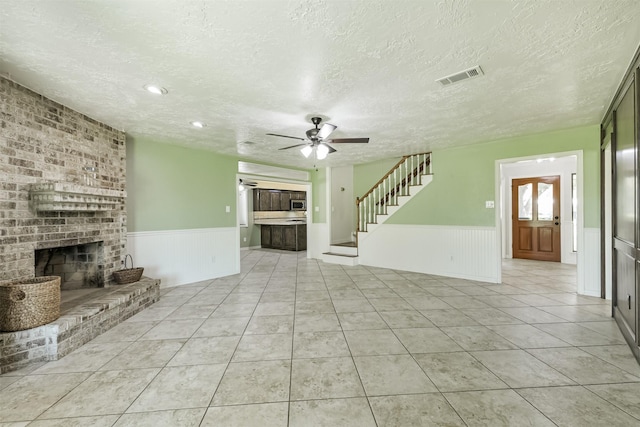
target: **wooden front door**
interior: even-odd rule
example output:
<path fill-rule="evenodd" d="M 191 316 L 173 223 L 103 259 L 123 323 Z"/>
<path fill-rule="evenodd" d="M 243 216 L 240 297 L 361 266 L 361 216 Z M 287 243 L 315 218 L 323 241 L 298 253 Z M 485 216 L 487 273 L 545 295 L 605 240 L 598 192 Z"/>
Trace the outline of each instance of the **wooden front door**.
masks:
<path fill-rule="evenodd" d="M 512 180 L 512 191 L 513 257 L 536 260 L 561 262 L 560 240 L 560 176 L 549 176 L 518 179 Z"/>

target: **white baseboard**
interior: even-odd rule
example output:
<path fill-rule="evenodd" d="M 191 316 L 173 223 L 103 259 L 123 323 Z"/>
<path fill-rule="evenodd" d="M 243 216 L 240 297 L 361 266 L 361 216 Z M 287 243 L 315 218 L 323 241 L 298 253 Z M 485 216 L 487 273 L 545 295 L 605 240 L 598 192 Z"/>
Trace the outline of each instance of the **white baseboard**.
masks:
<path fill-rule="evenodd" d="M 370 233 L 360 233 L 359 238 L 359 263 L 363 265 L 387 268 L 494 283 L 499 282 L 499 270 L 501 261 L 498 257 L 498 236 L 495 227 L 432 226 L 426 225 L 396 225 L 382 224 Z"/>
<path fill-rule="evenodd" d="M 149 277 L 161 279 L 162 286 L 172 286 L 190 283 L 240 273 L 239 246 L 236 227 L 220 228 L 137 232 L 127 233 L 127 252 L 131 254 L 137 265 L 145 268 L 144 275 Z"/>

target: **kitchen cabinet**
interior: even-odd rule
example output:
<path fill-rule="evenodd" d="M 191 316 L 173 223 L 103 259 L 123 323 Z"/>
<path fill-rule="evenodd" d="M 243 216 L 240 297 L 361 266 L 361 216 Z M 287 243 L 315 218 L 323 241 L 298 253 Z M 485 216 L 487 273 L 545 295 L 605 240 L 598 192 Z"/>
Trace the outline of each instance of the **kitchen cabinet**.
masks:
<path fill-rule="evenodd" d="M 253 189 L 253 211 L 290 211 L 290 200 L 306 200 L 306 192 L 301 192 L 280 190 L 258 189 Z"/>
<path fill-rule="evenodd" d="M 270 191 L 269 194 L 271 203 L 271 207 L 270 210 L 272 211 L 276 211 L 287 210 L 289 209 L 288 205 L 285 210 L 285 208 L 281 207 L 280 198 L 280 194 L 282 194 L 278 191 Z"/>
<path fill-rule="evenodd" d="M 298 251 L 306 250 L 307 245 L 306 238 L 306 224 L 296 225 L 264 225 L 261 226 L 261 247 L 264 248 Z"/>
<path fill-rule="evenodd" d="M 272 226 L 265 225 L 261 225 L 261 247 L 266 248 L 271 248 L 272 243 L 271 236 Z"/>

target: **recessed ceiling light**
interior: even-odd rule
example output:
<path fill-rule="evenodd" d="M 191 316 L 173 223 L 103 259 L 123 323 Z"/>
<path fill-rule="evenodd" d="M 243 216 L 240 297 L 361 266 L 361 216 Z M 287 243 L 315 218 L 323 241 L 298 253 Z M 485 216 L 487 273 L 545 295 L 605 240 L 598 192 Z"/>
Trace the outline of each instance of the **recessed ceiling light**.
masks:
<path fill-rule="evenodd" d="M 199 121 L 190 121 L 191 125 L 197 128 L 201 128 L 205 127 L 205 124 Z"/>
<path fill-rule="evenodd" d="M 144 89 L 151 93 L 158 95 L 164 95 L 168 93 L 167 89 L 156 85 L 148 84 L 142 87 L 144 88 Z"/>

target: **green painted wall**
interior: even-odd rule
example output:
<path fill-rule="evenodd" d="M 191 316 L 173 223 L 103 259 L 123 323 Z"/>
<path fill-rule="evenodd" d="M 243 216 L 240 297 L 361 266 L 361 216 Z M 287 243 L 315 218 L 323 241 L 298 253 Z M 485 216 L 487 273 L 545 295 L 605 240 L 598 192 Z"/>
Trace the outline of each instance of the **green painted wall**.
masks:
<path fill-rule="evenodd" d="M 127 192 L 128 232 L 225 227 L 233 227 L 237 226 L 236 211 L 236 185 L 237 159 L 203 150 L 191 149 L 145 139 L 128 137 L 127 142 Z M 225 206 L 230 206 L 231 212 L 225 213 Z"/>
<path fill-rule="evenodd" d="M 312 184 L 312 206 L 308 210 L 312 211 L 313 223 L 326 223 L 327 197 L 327 177 L 326 168 L 318 168 L 310 171 L 310 175 Z M 318 212 L 314 209 L 318 207 Z"/>
<path fill-rule="evenodd" d="M 361 197 L 368 191 L 392 168 L 402 159 L 398 158 L 392 158 L 390 159 L 386 159 L 362 165 L 354 166 L 354 178 L 353 182 L 354 190 L 354 197 Z"/>
<path fill-rule="evenodd" d="M 529 156 L 550 153 L 583 150 L 584 227 L 599 228 L 599 126 L 584 127 L 502 140 L 443 150 L 433 151 L 432 160 L 434 177 L 433 181 L 397 213 L 386 222 L 390 224 L 419 224 L 440 225 L 495 226 L 494 210 L 484 208 L 485 200 L 495 200 L 495 160 Z M 374 184 L 395 163 L 389 159 L 389 163 L 377 162 L 354 167 L 354 187 L 360 192 L 368 190 L 367 185 Z"/>

